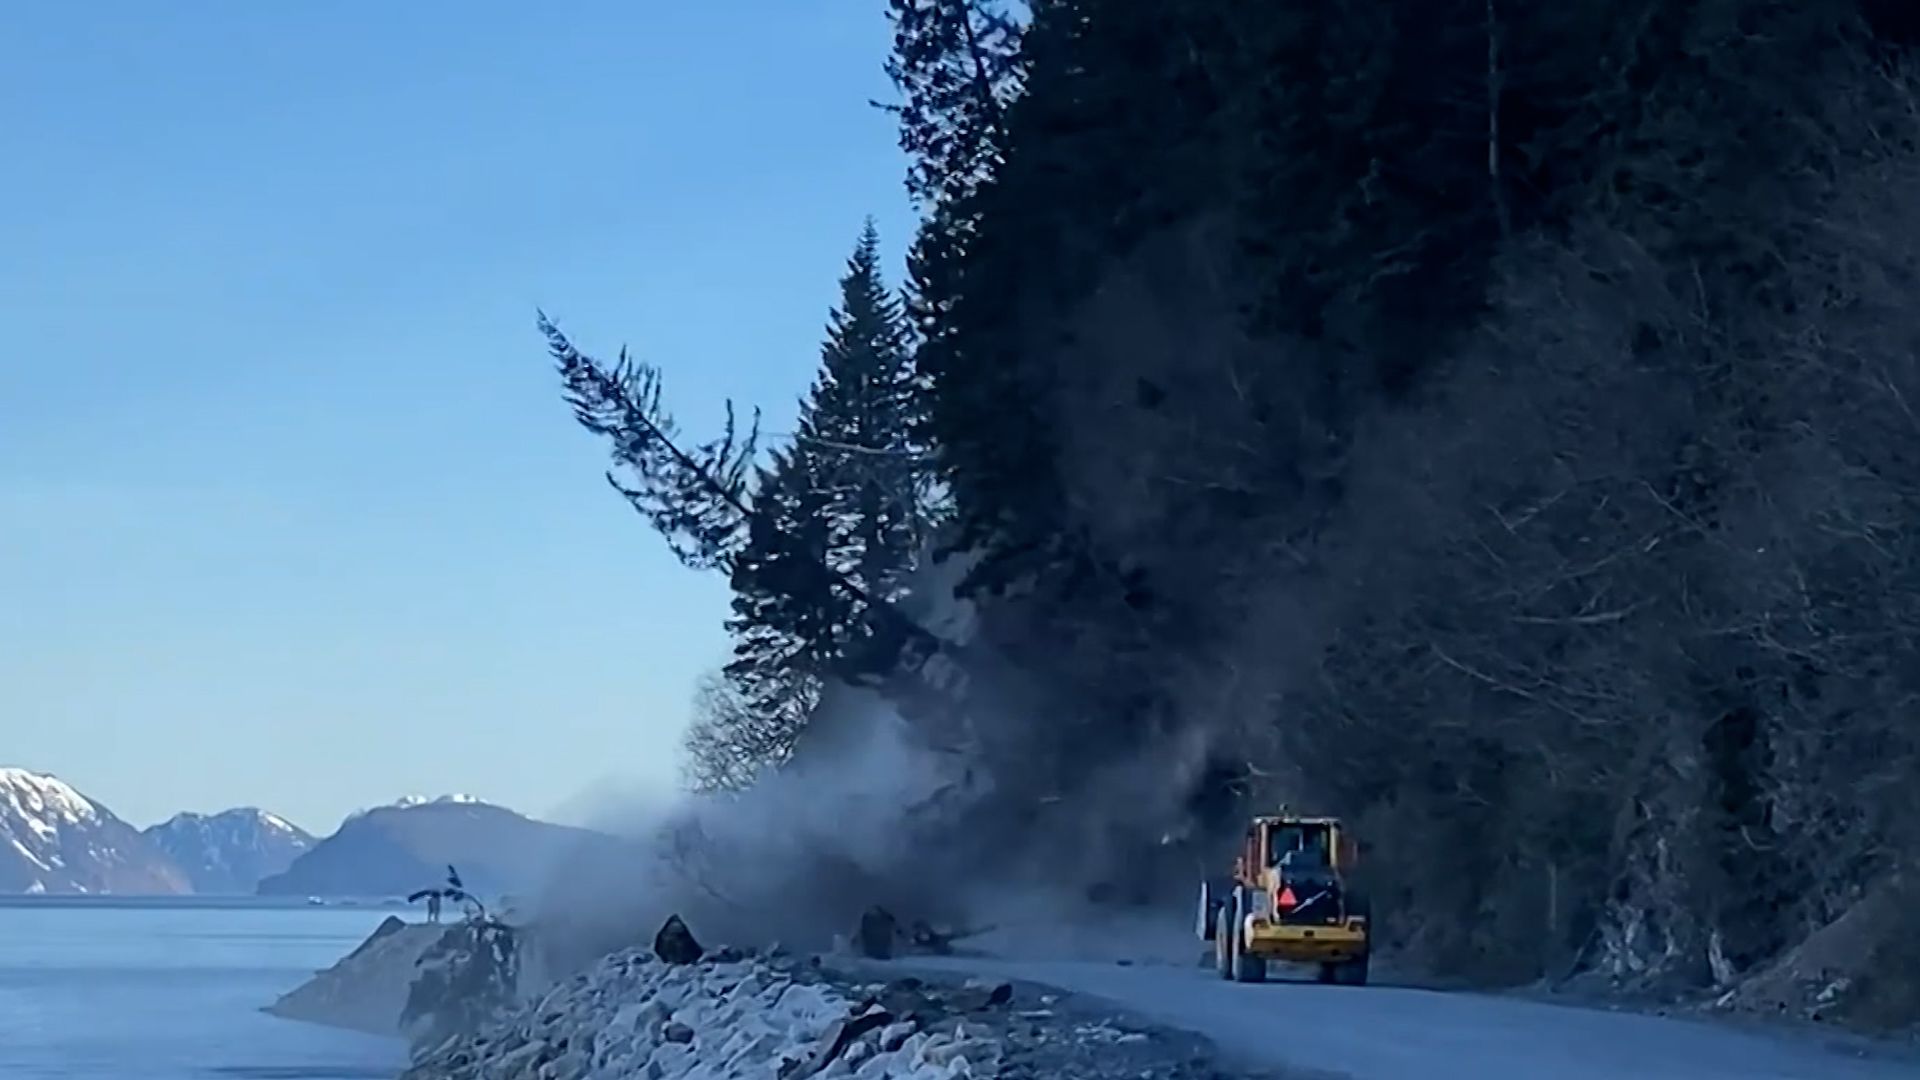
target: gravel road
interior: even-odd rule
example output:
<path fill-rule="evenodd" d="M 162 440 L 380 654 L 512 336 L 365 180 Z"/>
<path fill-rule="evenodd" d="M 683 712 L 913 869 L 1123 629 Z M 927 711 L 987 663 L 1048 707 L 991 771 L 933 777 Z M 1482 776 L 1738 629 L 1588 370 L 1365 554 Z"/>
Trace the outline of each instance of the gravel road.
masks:
<path fill-rule="evenodd" d="M 1250 1069 L 1372 1080 L 1433 1080 L 1434 1076 L 1477 1080 L 1920 1080 L 1920 1060 L 1896 1050 L 1872 1048 L 1847 1040 L 1822 1041 L 1800 1033 L 1764 1034 L 1716 1023 L 1583 1008 L 1499 996 L 1379 986 L 1339 988 L 1285 980 L 1247 986 L 1222 981 L 1207 969 L 1160 963 L 1131 965 L 1083 960 L 1019 960 L 990 957 L 911 958 L 895 966 L 1045 985 L 1108 1002 L 1149 1021 L 1198 1034 L 1211 1041 L 1226 1060 Z"/>

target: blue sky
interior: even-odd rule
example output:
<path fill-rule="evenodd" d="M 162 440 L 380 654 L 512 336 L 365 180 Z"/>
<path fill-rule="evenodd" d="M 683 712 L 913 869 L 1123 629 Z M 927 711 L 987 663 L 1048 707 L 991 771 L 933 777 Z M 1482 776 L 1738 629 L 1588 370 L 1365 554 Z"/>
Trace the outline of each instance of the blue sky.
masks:
<path fill-rule="evenodd" d="M 889 118 L 866 103 L 887 96 L 883 4 L 746 0 L 669 3 L 209 3 L 20 6 L 0 45 L 0 562 L 0 762 L 58 773 L 139 825 L 181 810 L 259 804 L 323 831 L 352 809 L 410 793 L 469 792 L 537 813 L 563 813 L 588 788 L 654 795 L 673 783 L 693 678 L 725 657 L 725 586 L 685 571 L 601 479 L 604 449 L 569 421 L 532 324 L 538 306 L 595 350 L 626 342 L 662 366 L 683 425 L 703 430 L 728 396 L 766 406 L 779 429 L 810 378 L 836 279 L 865 214 L 876 216 L 896 258 L 911 224 Z"/>

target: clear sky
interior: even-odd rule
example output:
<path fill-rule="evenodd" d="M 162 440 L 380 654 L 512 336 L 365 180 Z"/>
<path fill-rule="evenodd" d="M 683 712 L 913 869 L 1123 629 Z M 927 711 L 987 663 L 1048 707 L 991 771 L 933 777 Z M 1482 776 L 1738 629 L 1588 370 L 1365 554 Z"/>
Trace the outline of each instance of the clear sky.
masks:
<path fill-rule="evenodd" d="M 875 215 L 897 260 L 911 222 L 884 100 L 888 32 L 881 2 L 523 3 L 363 0 L 317 4 L 119 2 L 14 6 L 0 44 L 0 762 L 56 773 L 142 826 L 179 810 L 259 804 L 322 832 L 350 810 L 410 793 L 468 792 L 538 814 L 563 814 L 588 787 L 654 796 L 674 781 L 693 677 L 724 659 L 725 585 L 684 570 L 602 480 L 604 448 L 571 424 L 532 322 L 543 306 L 586 346 L 608 351 L 625 341 L 661 365 L 685 427 L 706 429 L 726 396 L 766 406 L 781 429 L 811 375 L 837 276 L 866 214 Z"/>

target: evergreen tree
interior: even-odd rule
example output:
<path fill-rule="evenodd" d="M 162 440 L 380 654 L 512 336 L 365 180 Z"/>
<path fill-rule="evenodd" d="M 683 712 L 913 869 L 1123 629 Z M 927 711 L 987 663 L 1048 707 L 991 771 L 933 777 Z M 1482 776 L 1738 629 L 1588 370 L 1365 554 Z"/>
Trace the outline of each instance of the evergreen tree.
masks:
<path fill-rule="evenodd" d="M 841 279 L 841 299 L 830 315 L 819 374 L 802 404 L 793 443 L 756 469 L 757 420 L 743 433 L 729 420 L 721 438 L 682 451 L 675 422 L 661 404 L 659 371 L 622 353 L 618 364 L 604 366 L 579 351 L 544 315 L 540 322 L 579 422 L 613 443 L 613 458 L 627 478 L 609 473 L 609 482 L 649 518 L 687 566 L 727 570 L 735 594 L 729 626 L 735 638 L 734 658 L 725 670 L 739 707 L 709 720 L 699 740 L 755 757 L 771 746 L 766 764 L 783 760 L 825 680 L 882 676 L 934 652 L 939 641 L 895 606 L 928 532 L 928 471 L 916 440 L 918 395 L 902 301 L 889 291 L 881 274 L 878 232 L 867 222 Z M 734 715 L 753 726 L 751 732 L 726 730 Z"/>
<path fill-rule="evenodd" d="M 925 206 L 961 201 L 996 168 L 1006 105 L 1020 90 L 1020 28 L 1005 4 L 993 0 L 890 0 L 889 15 L 895 34 L 894 48 L 885 68 L 903 100 L 886 107 L 900 118 L 900 146 L 911 158 L 908 191 Z"/>
<path fill-rule="evenodd" d="M 761 471 L 755 489 L 755 509 L 742 550 L 733 563 L 735 659 L 727 671 L 748 707 L 762 722 L 777 715 L 798 723 L 790 704 L 797 690 L 830 678 L 857 678 L 887 672 L 893 665 L 898 635 L 889 631 L 898 618 L 889 605 L 900 596 L 924 537 L 921 466 L 913 440 L 914 377 L 901 305 L 883 283 L 877 230 L 870 221 L 859 238 L 841 282 L 841 300 L 830 316 L 820 370 L 801 409 L 793 444 Z"/>
<path fill-rule="evenodd" d="M 914 440 L 914 416 L 918 401 L 901 302 L 887 289 L 880 271 L 879 234 L 870 220 L 864 229 L 841 282 L 842 302 L 831 316 L 819 374 L 796 435 L 800 448 L 811 457 L 829 509 L 836 566 L 876 599 L 892 599 L 899 594 L 900 579 L 913 563 L 923 534 L 919 452 Z"/>
<path fill-rule="evenodd" d="M 908 317 L 916 339 L 914 377 L 924 404 L 917 412 L 914 441 L 929 448 L 940 447 L 939 481 L 958 509 L 955 545 L 977 548 L 1007 516 L 993 514 L 991 492 L 1005 486 L 1003 467 L 1023 458 L 1030 466 L 1050 460 L 1026 440 L 1039 426 L 1011 415 L 1038 408 L 1038 397 L 1015 368 L 1002 362 L 959 326 L 960 307 L 970 287 L 979 307 L 992 307 L 1006 300 L 990 277 L 970 282 L 965 273 L 974 247 L 975 227 L 990 199 L 986 191 L 1003 164 L 1008 111 L 1024 91 L 1027 64 L 1026 31 L 1013 17 L 1012 6 L 990 0 L 892 0 L 888 11 L 895 32 L 893 52 L 884 66 L 901 99 L 888 109 L 898 117 L 900 145 L 910 157 L 906 188 L 927 214 L 909 252 Z M 1028 10 L 1060 4 L 1024 4 Z"/>
<path fill-rule="evenodd" d="M 734 660 L 726 670 L 749 705 L 764 717 L 780 710 L 780 691 L 791 673 L 814 679 L 830 674 L 855 603 L 844 586 L 821 569 L 834 563 L 830 508 L 813 459 L 797 446 L 775 454 L 770 464 L 759 472 L 747 537 L 732 567 Z"/>

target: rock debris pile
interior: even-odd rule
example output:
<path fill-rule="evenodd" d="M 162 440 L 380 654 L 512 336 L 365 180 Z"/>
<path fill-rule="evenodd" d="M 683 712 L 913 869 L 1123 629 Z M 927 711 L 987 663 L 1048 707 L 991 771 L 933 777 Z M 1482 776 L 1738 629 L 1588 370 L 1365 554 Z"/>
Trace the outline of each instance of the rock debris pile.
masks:
<path fill-rule="evenodd" d="M 612 954 L 591 970 L 551 990 L 498 1025 L 420 1050 L 403 1080 L 604 1080 L 632 1077 L 666 1080 L 858 1078 L 862 1080 L 956 1080 L 996 1074 L 1000 1049 L 981 1024 L 896 1012 L 879 1000 L 849 995 L 794 960 L 718 951 L 699 963 L 669 963 L 645 949 Z"/>

